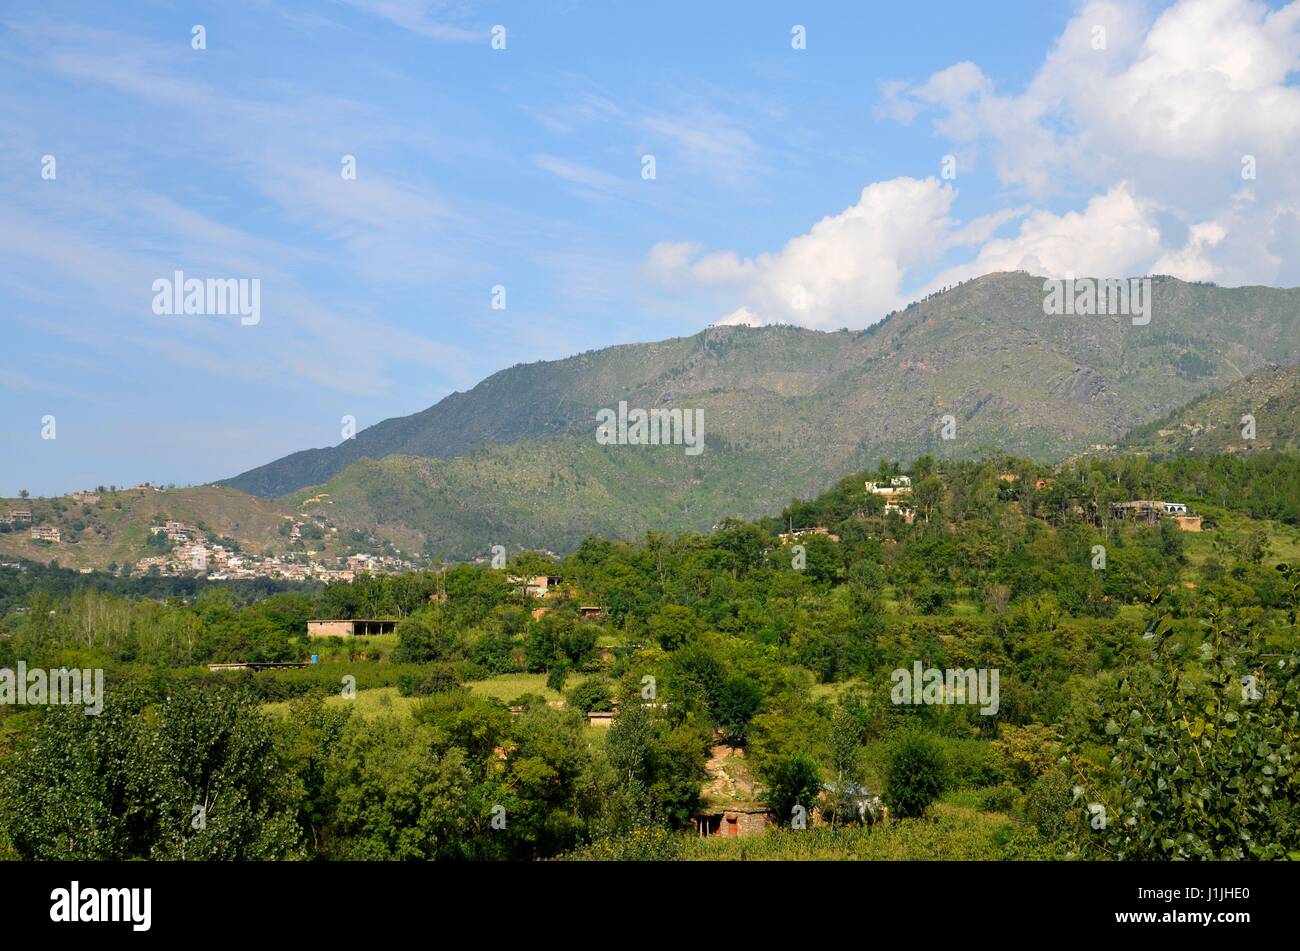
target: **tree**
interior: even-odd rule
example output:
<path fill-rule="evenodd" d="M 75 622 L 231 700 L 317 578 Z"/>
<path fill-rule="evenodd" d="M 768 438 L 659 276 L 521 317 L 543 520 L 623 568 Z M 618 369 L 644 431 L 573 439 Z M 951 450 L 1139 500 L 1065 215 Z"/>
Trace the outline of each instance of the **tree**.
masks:
<path fill-rule="evenodd" d="M 597 711 L 611 711 L 613 692 L 608 680 L 601 677 L 590 677 L 578 683 L 567 695 L 568 705 L 585 715 Z"/>
<path fill-rule="evenodd" d="M 338 858 L 360 860 L 403 860 L 467 859 L 475 857 L 476 831 L 486 827 L 490 817 L 485 803 L 496 799 L 492 791 L 475 783 L 465 750 L 452 745 L 440 753 L 434 752 L 438 736 L 432 727 L 414 721 L 382 717 L 369 721 L 352 717 L 331 754 L 326 773 L 326 793 L 337 805 L 330 835 L 332 854 Z"/>
<path fill-rule="evenodd" d="M 1269 551 L 1268 538 L 1267 532 L 1260 528 L 1255 528 L 1248 535 L 1246 539 L 1242 542 L 1240 552 L 1243 559 L 1253 564 L 1260 564 Z"/>
<path fill-rule="evenodd" d="M 931 475 L 916 482 L 913 486 L 912 497 L 913 505 L 927 523 L 942 516 L 942 508 L 945 495 L 945 488 L 941 479 L 935 475 Z"/>
<path fill-rule="evenodd" d="M 1074 803 L 1087 824 L 1081 838 L 1089 852 L 1122 860 L 1279 859 L 1300 857 L 1300 651 L 1293 647 L 1280 653 L 1266 645 L 1254 615 L 1235 616 L 1212 610 L 1199 659 L 1200 671 L 1194 677 L 1185 669 L 1178 637 L 1167 613 L 1159 615 L 1152 625 L 1154 666 L 1128 671 L 1101 704 L 1105 733 L 1114 747 L 1110 770 L 1100 778 L 1076 769 Z M 1289 586 L 1287 597 L 1294 645 L 1297 578 L 1287 564 L 1279 567 Z"/>
<path fill-rule="evenodd" d="M 160 706 L 156 731 L 152 731 L 152 763 L 143 780 L 158 814 L 158 832 L 149 857 L 158 860 L 271 860 L 300 857 L 294 777 L 284 770 L 270 719 L 245 695 L 227 689 L 176 687 Z"/>
<path fill-rule="evenodd" d="M 856 803 L 863 779 L 862 760 L 863 724 L 861 719 L 842 706 L 838 706 L 832 716 L 830 734 L 829 791 L 827 812 L 833 827 L 837 822 L 854 817 Z"/>
<path fill-rule="evenodd" d="M 1170 517 L 1161 520 L 1159 528 L 1160 548 L 1162 556 L 1176 563 L 1181 563 L 1183 559 L 1184 541 L 1183 532 L 1176 521 Z"/>
<path fill-rule="evenodd" d="M 674 654 L 671 664 L 671 681 L 677 695 L 677 710 L 682 717 L 694 713 L 699 713 L 711 719 L 716 719 L 716 709 L 725 676 L 725 670 L 720 660 L 704 643 L 696 641 L 684 646 Z"/>
<path fill-rule="evenodd" d="M 425 663 L 435 660 L 451 660 L 457 655 L 457 637 L 448 628 L 440 607 L 414 614 L 402 620 L 396 627 L 398 643 L 393 656 L 399 663 Z"/>
<path fill-rule="evenodd" d="M 887 770 L 885 798 L 893 816 L 900 818 L 921 817 L 947 785 L 947 763 L 942 748 L 934 738 L 921 732 L 907 732 L 896 741 L 890 757 Z"/>
<path fill-rule="evenodd" d="M 19 495 L 21 499 L 25 500 L 29 498 L 29 491 L 25 488 L 20 489 Z"/>
<path fill-rule="evenodd" d="M 670 604 L 663 606 L 650 620 L 648 629 L 664 650 L 675 651 L 696 638 L 702 631 L 704 626 L 690 608 L 681 605 Z"/>
<path fill-rule="evenodd" d="M 735 743 L 744 744 L 747 739 L 750 720 L 758 713 L 763 701 L 763 693 L 759 685 L 746 676 L 738 675 L 729 678 L 725 681 L 719 694 L 717 716 L 718 722 L 729 738 Z"/>
<path fill-rule="evenodd" d="M 0 791 L 0 823 L 20 857 L 41 860 L 127 860 L 134 859 L 273 860 L 301 857 L 295 780 L 283 768 L 270 719 L 254 707 L 249 699 L 229 689 L 174 685 L 154 710 L 145 706 L 154 699 L 127 685 L 107 697 L 99 716 L 86 716 L 82 706 L 55 707 L 46 713 L 9 762 Z"/>
<path fill-rule="evenodd" d="M 767 802 L 774 811 L 777 823 L 788 826 L 795 815 L 796 807 L 802 807 L 806 818 L 810 816 L 817 803 L 821 788 L 821 780 L 816 763 L 808 756 L 796 753 L 777 760 L 771 769 L 768 781 Z"/>
<path fill-rule="evenodd" d="M 605 744 L 605 754 L 613 776 L 613 787 L 602 803 L 602 824 L 606 833 L 614 833 L 634 827 L 660 823 L 676 827 L 684 826 L 698 804 L 709 735 L 698 723 L 689 722 L 673 729 L 639 704 L 625 705 L 614 720 Z"/>
<path fill-rule="evenodd" d="M 561 661 L 552 667 L 547 676 L 546 684 L 548 688 L 557 692 L 563 692 L 564 688 L 570 669 L 570 664 L 566 661 Z"/>

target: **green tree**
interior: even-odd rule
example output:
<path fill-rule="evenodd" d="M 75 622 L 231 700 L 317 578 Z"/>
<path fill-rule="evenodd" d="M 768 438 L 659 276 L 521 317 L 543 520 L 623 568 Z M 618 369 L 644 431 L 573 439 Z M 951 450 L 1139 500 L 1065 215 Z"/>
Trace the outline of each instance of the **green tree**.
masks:
<path fill-rule="evenodd" d="M 1230 616 L 1213 609 L 1195 672 L 1187 669 L 1173 622 L 1163 613 L 1152 624 L 1154 666 L 1128 671 L 1102 701 L 1102 717 L 1113 752 L 1110 769 L 1100 777 L 1076 769 L 1076 805 L 1088 831 L 1080 836 L 1089 853 L 1127 860 L 1217 859 L 1222 860 L 1300 858 L 1300 652 L 1293 647 L 1281 653 L 1266 645 L 1255 616 Z M 1296 581 L 1288 590 L 1292 638 L 1295 630 Z M 1290 568 L 1278 566 L 1290 580 Z"/>
<path fill-rule="evenodd" d="M 669 604 L 664 606 L 650 619 L 649 628 L 651 634 L 664 650 L 675 651 L 697 638 L 705 627 L 690 608 L 681 605 Z"/>
<path fill-rule="evenodd" d="M 831 718 L 828 793 L 826 812 L 833 826 L 854 816 L 856 800 L 863 782 L 862 749 L 864 737 L 863 720 L 841 705 L 837 707 Z"/>
<path fill-rule="evenodd" d="M 728 678 L 723 684 L 719 695 L 717 714 L 718 722 L 729 738 L 736 743 L 744 744 L 747 740 L 750 721 L 760 710 L 763 700 L 763 693 L 761 687 L 749 677 L 738 675 Z"/>
<path fill-rule="evenodd" d="M 570 665 L 568 661 L 561 661 L 553 666 L 547 675 L 546 684 L 549 689 L 562 693 L 570 670 Z"/>
<path fill-rule="evenodd" d="M 945 789 L 947 782 L 947 764 L 943 749 L 934 738 L 921 732 L 909 731 L 896 740 L 887 767 L 885 798 L 893 816 L 900 818 L 918 817 L 924 815 L 929 806 Z"/>
<path fill-rule="evenodd" d="M 612 710 L 613 691 L 609 681 L 602 677 L 591 677 L 583 680 L 573 687 L 567 695 L 567 701 L 570 706 L 584 715 L 597 711 L 608 711 Z"/>
<path fill-rule="evenodd" d="M 803 807 L 805 818 L 810 819 L 817 804 L 821 789 L 821 780 L 817 766 L 813 759 L 803 754 L 793 754 L 779 759 L 773 764 L 768 777 L 767 801 L 774 813 L 778 824 L 788 826 L 794 817 L 796 807 Z"/>

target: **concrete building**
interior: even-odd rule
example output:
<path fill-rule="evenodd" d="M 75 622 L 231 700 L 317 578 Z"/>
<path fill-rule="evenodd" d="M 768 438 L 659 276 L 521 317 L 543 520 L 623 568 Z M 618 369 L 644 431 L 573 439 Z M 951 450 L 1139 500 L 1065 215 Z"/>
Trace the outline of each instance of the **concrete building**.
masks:
<path fill-rule="evenodd" d="M 509 579 L 514 583 L 523 582 L 525 593 L 530 596 L 538 598 L 548 597 L 559 585 L 561 579 L 557 576 L 543 575 L 545 576 L 536 576 L 526 579 L 513 578 Z"/>
<path fill-rule="evenodd" d="M 888 486 L 872 481 L 865 482 L 865 488 L 868 493 L 884 496 L 888 499 L 902 495 L 909 495 L 913 486 L 909 476 L 898 476 L 891 479 Z"/>
<path fill-rule="evenodd" d="M 309 637 L 337 637 L 372 636 L 390 634 L 394 632 L 398 622 L 394 620 L 370 619 L 352 619 L 348 620 L 309 620 L 307 624 Z"/>
<path fill-rule="evenodd" d="M 789 532 L 780 534 L 779 538 L 782 544 L 788 544 L 808 536 L 815 535 L 822 535 L 831 541 L 838 542 L 840 537 L 830 532 L 826 527 L 820 526 L 798 529 Z"/>

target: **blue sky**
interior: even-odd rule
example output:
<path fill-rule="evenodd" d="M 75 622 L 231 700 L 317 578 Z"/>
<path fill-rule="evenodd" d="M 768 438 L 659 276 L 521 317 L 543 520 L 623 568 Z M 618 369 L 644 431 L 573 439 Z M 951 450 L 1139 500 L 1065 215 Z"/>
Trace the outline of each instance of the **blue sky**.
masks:
<path fill-rule="evenodd" d="M 0 299 L 5 346 L 0 368 L 0 495 L 58 493 L 101 483 L 215 481 L 298 449 L 338 443 L 343 415 L 361 427 L 419 410 L 508 366 L 621 343 L 689 334 L 720 321 L 860 327 L 935 287 L 992 270 L 1121 274 L 1164 273 L 1225 283 L 1298 284 L 1300 6 L 1229 0 L 1185 0 L 1176 4 L 1019 2 L 906 5 L 841 3 L 440 3 L 421 0 L 113 4 L 16 0 L 0 10 Z M 151 283 L 179 269 L 188 277 L 260 279 L 261 320 L 153 314 Z M 340 175 L 343 155 L 356 156 L 356 180 Z M 491 308 L 493 286 L 506 288 L 506 309 Z M 806 28 L 806 49 L 792 49 L 793 26 Z M 55 417 L 56 439 L 42 439 L 43 417 Z M 204 27 L 206 49 L 192 49 L 193 26 Z M 505 49 L 491 48 L 495 25 L 505 27 Z M 642 177 L 644 155 L 654 156 L 655 179 Z"/>

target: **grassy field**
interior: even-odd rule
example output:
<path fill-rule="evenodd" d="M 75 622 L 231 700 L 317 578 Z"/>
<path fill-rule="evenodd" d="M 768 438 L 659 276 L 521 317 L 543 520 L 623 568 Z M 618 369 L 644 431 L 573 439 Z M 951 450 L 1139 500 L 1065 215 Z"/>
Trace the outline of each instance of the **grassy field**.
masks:
<path fill-rule="evenodd" d="M 748 838 L 711 837 L 706 839 L 691 838 L 684 850 L 683 859 L 709 861 L 835 860 L 872 861 L 910 860 L 935 861 L 984 860 L 1001 857 L 1005 854 L 1003 842 L 1014 831 L 1015 821 L 1004 815 L 984 812 L 962 806 L 941 802 L 935 804 L 926 818 L 885 823 L 871 827 L 857 827 L 833 830 L 822 826 L 798 831 L 790 830 L 772 831 L 765 835 Z"/>
<path fill-rule="evenodd" d="M 526 693 L 543 695 L 547 700 L 559 700 L 564 698 L 562 694 L 546 686 L 546 674 L 512 673 L 499 675 L 485 680 L 466 683 L 467 687 L 476 694 L 497 698 L 508 702 Z"/>
<path fill-rule="evenodd" d="M 402 717 L 409 716 L 413 707 L 422 698 L 401 696 L 396 687 L 382 687 L 358 690 L 354 699 L 349 700 L 339 695 L 326 697 L 326 703 L 334 706 L 350 704 L 358 715 L 368 717 L 391 715 Z M 466 687 L 479 696 L 493 697 L 508 702 L 526 693 L 540 694 L 548 700 L 561 700 L 563 695 L 546 687 L 546 674 L 504 674 L 486 680 L 467 683 Z M 288 716 L 289 702 L 267 703 L 263 709 L 278 716 Z"/>
<path fill-rule="evenodd" d="M 323 637 L 307 639 L 308 652 L 318 654 L 322 661 L 333 661 L 367 657 L 372 652 L 377 652 L 380 659 L 387 659 L 396 648 L 399 637 L 395 634 L 350 638 Z"/>
<path fill-rule="evenodd" d="M 1055 858 L 1025 825 L 1003 814 L 987 812 L 963 804 L 937 802 L 924 818 L 885 822 L 869 827 L 852 826 L 835 829 L 820 825 L 806 830 L 771 829 L 764 835 L 743 838 L 711 837 L 702 839 L 689 833 L 635 832 L 625 840 L 608 840 L 577 851 L 572 858 L 589 860 L 784 861 L 947 861 Z"/>

